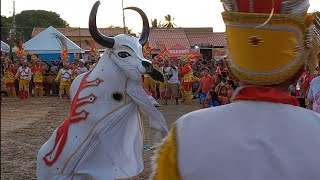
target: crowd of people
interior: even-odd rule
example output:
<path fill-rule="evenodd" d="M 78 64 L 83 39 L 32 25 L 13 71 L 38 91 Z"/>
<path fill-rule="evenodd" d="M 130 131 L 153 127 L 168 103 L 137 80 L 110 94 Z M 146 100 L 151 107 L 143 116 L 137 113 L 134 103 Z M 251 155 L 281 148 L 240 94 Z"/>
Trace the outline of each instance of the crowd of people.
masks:
<path fill-rule="evenodd" d="M 227 57 L 209 60 L 191 60 L 187 58 L 183 58 L 178 60 L 166 60 L 162 61 L 152 60 L 155 68 L 161 71 L 165 77 L 165 82 L 156 82 L 147 74 L 143 75 L 143 86 L 147 93 L 156 99 L 160 99 L 164 100 L 163 105 L 168 105 L 168 101 L 173 100 L 176 105 L 183 104 L 190 105 L 193 99 L 198 99 L 198 104 L 203 108 L 213 107 L 222 105 L 229 104 L 233 93 L 239 85 L 237 81 L 232 78 L 226 65 Z M 3 96 L 14 98 L 18 96 L 22 99 L 26 99 L 30 96 L 36 97 L 51 96 L 56 96 L 69 98 L 69 92 L 70 86 L 74 78 L 80 74 L 86 72 L 93 67 L 96 61 L 91 61 L 87 62 L 82 59 L 76 58 L 72 63 L 64 62 L 60 57 L 55 60 L 51 58 L 49 62 L 42 58 L 34 61 L 23 59 L 19 59 L 13 63 L 10 60 L 3 64 L 3 72 L 1 73 L 2 91 Z M 295 83 L 291 85 L 288 91 L 291 95 L 296 97 L 299 101 L 301 106 L 306 108 L 309 104 L 308 94 L 311 81 L 318 75 L 318 68 L 315 73 L 310 71 L 307 65 L 303 74 Z M 158 105 L 157 101 L 153 101 Z"/>
<path fill-rule="evenodd" d="M 179 105 L 179 99 L 181 98 L 182 103 L 187 105 L 192 103 L 192 99 L 198 98 L 199 105 L 205 108 L 228 104 L 233 92 L 239 85 L 230 77 L 229 72 L 226 66 L 226 58 L 208 60 L 198 60 L 192 61 L 186 58 L 178 60 L 153 61 L 155 68 L 158 68 L 165 76 L 165 82 L 162 83 L 158 83 L 152 80 L 148 75 L 144 75 L 144 88 L 148 91 L 156 98 L 160 98 L 164 100 L 164 105 L 168 105 L 168 100 L 174 99 L 176 105 Z"/>
<path fill-rule="evenodd" d="M 50 59 L 48 62 L 46 59 L 42 58 L 34 60 L 27 60 L 26 58 L 22 58 L 18 59 L 14 62 L 8 60 L 3 62 L 2 66 L 1 81 L 2 86 L 1 89 L 1 94 L 8 97 L 14 98 L 18 96 L 21 99 L 27 99 L 31 96 L 35 97 L 52 96 L 58 96 L 61 98 L 69 98 L 69 92 L 70 86 L 73 80 L 79 75 L 86 72 L 94 66 L 95 61 L 91 61 L 87 62 L 82 59 L 76 58 L 72 63 L 62 60 L 60 57 L 56 59 Z"/>
<path fill-rule="evenodd" d="M 164 105 L 168 105 L 168 101 L 173 100 L 176 105 L 180 104 L 179 98 L 183 104 L 191 104 L 191 100 L 197 98 L 199 104 L 202 108 L 206 108 L 229 104 L 231 100 L 233 93 L 239 86 L 238 82 L 230 74 L 226 64 L 227 58 L 218 58 L 220 59 L 190 61 L 186 59 L 178 60 L 174 60 L 154 61 L 155 67 L 161 70 L 165 76 L 165 82 L 163 83 L 153 81 L 148 75 L 144 75 L 144 80 L 143 85 L 146 90 L 150 92 L 154 98 L 159 98 L 164 100 Z M 318 76 L 318 67 L 314 72 L 310 72 L 309 66 L 306 66 L 304 72 L 297 81 L 292 84 L 288 90 L 288 92 L 299 100 L 301 107 L 307 108 L 308 105 L 310 105 L 310 97 L 308 100 L 308 93 L 310 88 L 310 84 L 313 79 Z M 310 110 L 313 107 L 308 107 Z"/>

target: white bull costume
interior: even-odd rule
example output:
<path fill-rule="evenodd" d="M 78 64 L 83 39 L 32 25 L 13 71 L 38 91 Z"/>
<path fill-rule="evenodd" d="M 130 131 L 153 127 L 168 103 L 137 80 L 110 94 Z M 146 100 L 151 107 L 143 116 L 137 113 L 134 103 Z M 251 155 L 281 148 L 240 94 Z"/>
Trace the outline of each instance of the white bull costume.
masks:
<path fill-rule="evenodd" d="M 68 117 L 53 133 L 49 139 L 41 148 L 38 154 L 37 161 L 37 179 L 42 180 L 65 179 L 101 179 L 105 180 L 126 178 L 138 175 L 144 170 L 143 159 L 143 129 L 140 117 L 140 110 L 144 111 L 149 117 L 151 128 L 158 130 L 157 135 L 158 140 L 166 136 L 168 130 L 164 119 L 162 115 L 154 106 L 149 99 L 141 85 L 141 74 L 147 73 L 156 80 L 163 81 L 163 77 L 161 73 L 152 68 L 151 62 L 143 58 L 142 51 L 142 46 L 147 42 L 149 34 L 149 25 L 148 20 L 144 12 L 138 8 L 134 7 L 125 8 L 137 11 L 141 16 L 143 20 L 143 28 L 140 39 L 123 34 L 118 35 L 113 38 L 102 35 L 96 26 L 96 13 L 101 1 L 97 1 L 94 5 L 91 11 L 89 21 L 89 28 L 91 35 L 96 42 L 108 48 L 107 49 L 97 64 L 92 70 L 77 77 L 72 83 L 70 92 L 71 98 L 71 109 Z"/>

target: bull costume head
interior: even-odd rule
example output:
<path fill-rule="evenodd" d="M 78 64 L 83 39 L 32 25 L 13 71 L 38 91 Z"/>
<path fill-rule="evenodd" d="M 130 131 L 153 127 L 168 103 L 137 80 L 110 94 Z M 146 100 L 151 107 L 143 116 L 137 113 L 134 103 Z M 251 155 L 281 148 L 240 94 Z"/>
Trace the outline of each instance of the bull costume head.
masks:
<path fill-rule="evenodd" d="M 161 113 L 155 108 L 142 87 L 141 82 L 141 75 L 147 73 L 156 80 L 163 81 L 163 77 L 161 73 L 154 69 L 150 61 L 145 59 L 142 54 L 142 46 L 147 42 L 149 33 L 149 27 L 148 20 L 144 12 L 138 8 L 134 7 L 125 8 L 137 11 L 141 16 L 143 20 L 143 30 L 140 39 L 123 34 L 112 37 L 107 37 L 101 34 L 96 25 L 96 16 L 98 7 L 100 3 L 98 0 L 94 5 L 91 11 L 89 21 L 89 30 L 94 40 L 107 48 L 102 56 L 93 69 L 86 73 L 80 75 L 75 78 L 70 88 L 71 104 L 71 108 L 68 116 L 65 120 L 53 133 L 49 140 L 43 144 L 39 151 L 37 159 L 37 179 L 41 180 L 60 179 L 119 179 L 131 177 L 137 175 L 142 172 L 144 168 L 143 159 L 143 127 L 140 115 L 140 111 L 144 112 L 149 119 L 151 129 L 153 129 L 153 138 L 154 142 L 158 142 L 167 135 L 168 130 L 164 119 Z"/>
<path fill-rule="evenodd" d="M 136 80 L 141 80 L 141 74 L 148 73 L 154 80 L 164 82 L 164 77 L 160 72 L 153 68 L 152 62 L 148 60 L 143 57 L 143 52 L 142 47 L 147 43 L 150 31 L 148 19 L 145 13 L 140 9 L 136 7 L 130 7 L 124 8 L 133 10 L 139 13 L 142 18 L 143 22 L 143 27 L 140 39 L 123 34 L 115 36 L 114 38 L 105 36 L 97 29 L 96 22 L 96 17 L 98 6 L 100 5 L 100 1 L 97 1 L 94 5 L 91 12 L 89 20 L 89 30 L 93 39 L 98 43 L 103 46 L 109 48 L 108 53 L 110 57 L 126 74 L 129 77 Z"/>

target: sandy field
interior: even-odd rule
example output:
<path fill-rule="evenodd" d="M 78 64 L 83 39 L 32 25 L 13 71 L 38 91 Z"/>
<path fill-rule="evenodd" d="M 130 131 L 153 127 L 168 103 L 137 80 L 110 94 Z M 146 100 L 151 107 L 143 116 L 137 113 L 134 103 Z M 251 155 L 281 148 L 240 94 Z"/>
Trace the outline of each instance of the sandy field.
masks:
<path fill-rule="evenodd" d="M 70 101 L 61 100 L 57 97 L 31 98 L 27 100 L 13 99 L 3 97 L 1 104 L 1 179 L 5 180 L 9 179 L 16 180 L 36 179 L 36 157 L 40 147 L 51 135 L 57 126 L 63 122 L 69 112 Z M 177 118 L 186 113 L 200 108 L 198 105 L 192 105 L 188 106 L 184 105 L 173 105 L 173 102 L 169 102 L 169 106 L 162 106 L 158 108 L 163 114 L 169 126 L 178 119 Z M 144 151 L 144 157 L 145 169 L 143 173 L 131 179 L 139 180 L 147 179 L 151 173 L 150 158 L 152 151 Z M 145 145 L 149 145 L 151 133 L 149 127 L 144 127 L 145 133 Z M 144 117 L 143 116 L 144 124 L 149 124 Z"/>

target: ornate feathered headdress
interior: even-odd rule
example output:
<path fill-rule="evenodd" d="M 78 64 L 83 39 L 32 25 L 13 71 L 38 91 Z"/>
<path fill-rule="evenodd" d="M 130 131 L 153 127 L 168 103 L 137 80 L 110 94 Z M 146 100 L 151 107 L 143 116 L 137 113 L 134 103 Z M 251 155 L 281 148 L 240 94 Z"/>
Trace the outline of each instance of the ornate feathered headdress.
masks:
<path fill-rule="evenodd" d="M 90 42 L 87 40 L 86 39 L 86 43 L 89 47 L 90 45 L 90 52 L 92 56 L 96 56 L 98 53 L 99 52 L 97 48 L 95 43 L 94 42 Z"/>
<path fill-rule="evenodd" d="M 57 33 L 53 33 L 52 35 L 57 39 L 61 47 L 61 59 L 64 61 L 69 61 L 69 53 L 67 43 L 67 41 L 65 37 Z"/>
<path fill-rule="evenodd" d="M 16 54 L 18 58 L 23 58 L 24 60 L 27 56 L 27 51 L 26 53 L 24 46 L 23 48 L 23 44 L 22 41 L 19 41 L 18 44 L 18 51 L 17 49 Z"/>
<path fill-rule="evenodd" d="M 179 59 L 183 59 L 187 62 L 191 62 L 194 58 L 195 57 L 191 54 L 187 55 L 184 55 L 180 57 L 179 58 Z"/>
<path fill-rule="evenodd" d="M 227 63 L 230 70 L 233 75 L 245 84 L 260 85 L 275 85 L 286 81 L 298 72 L 309 60 L 311 61 L 310 55 L 312 51 L 313 44 L 312 40 L 313 36 L 312 26 L 313 18 L 313 14 L 308 14 L 309 0 L 222 0 L 225 11 L 222 15 L 226 25 L 226 32 L 228 53 L 229 59 Z"/>
<path fill-rule="evenodd" d="M 144 57 L 149 58 L 151 58 L 152 54 L 152 49 L 153 51 L 152 47 L 151 47 L 149 42 L 147 42 L 143 48 L 143 53 Z"/>
<path fill-rule="evenodd" d="M 156 59 L 159 60 L 169 60 L 169 52 L 165 44 L 166 43 L 162 43 L 160 47 L 160 54 L 156 56 Z"/>

